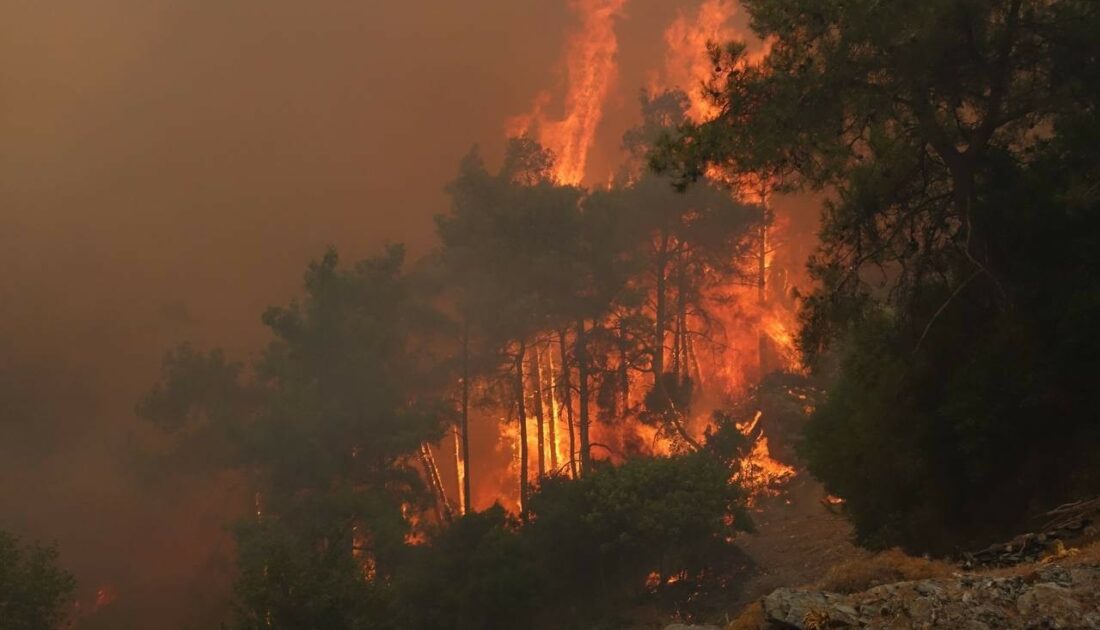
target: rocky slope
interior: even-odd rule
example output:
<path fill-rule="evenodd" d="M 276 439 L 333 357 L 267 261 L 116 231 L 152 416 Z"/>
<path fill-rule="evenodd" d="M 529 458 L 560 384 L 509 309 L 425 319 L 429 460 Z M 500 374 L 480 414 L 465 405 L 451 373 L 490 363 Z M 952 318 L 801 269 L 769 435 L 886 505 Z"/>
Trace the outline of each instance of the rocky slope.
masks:
<path fill-rule="evenodd" d="M 1006 630 L 1032 628 L 1100 628 L 1100 562 L 1087 562 L 1068 565 L 1049 564 L 1014 575 L 961 575 L 948 579 L 932 579 L 881 585 L 856 594 L 842 595 L 819 591 L 781 588 L 762 598 L 762 628 L 820 630 L 826 628 L 935 628 L 977 630 Z"/>

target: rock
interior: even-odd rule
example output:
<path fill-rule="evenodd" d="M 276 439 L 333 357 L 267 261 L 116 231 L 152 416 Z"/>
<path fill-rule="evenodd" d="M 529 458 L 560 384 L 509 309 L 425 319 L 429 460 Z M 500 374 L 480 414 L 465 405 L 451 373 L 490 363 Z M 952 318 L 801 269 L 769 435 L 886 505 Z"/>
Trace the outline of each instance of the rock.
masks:
<path fill-rule="evenodd" d="M 846 595 L 812 590 L 778 589 L 762 599 L 762 608 L 769 629 L 823 630 L 829 628 L 944 628 L 968 630 L 1023 630 L 1033 628 L 1049 628 L 1100 629 L 1100 564 L 1065 567 L 1047 564 L 1026 575 L 1004 577 L 961 575 L 948 579 L 935 579 L 880 585 L 858 594 Z"/>
<path fill-rule="evenodd" d="M 1054 583 L 1040 583 L 1033 586 L 1017 598 L 1016 605 L 1019 612 L 1024 618 L 1038 622 L 1047 628 L 1066 628 L 1073 627 L 1072 622 L 1081 618 L 1082 607 L 1080 603 L 1074 599 L 1072 592 L 1067 588 Z"/>
<path fill-rule="evenodd" d="M 665 627 L 664 630 L 722 630 L 720 627 L 711 625 L 702 625 L 704 626 L 694 625 L 673 624 Z"/>
<path fill-rule="evenodd" d="M 816 611 L 828 608 L 829 604 L 826 593 L 795 590 L 783 588 L 775 591 L 763 599 L 762 604 L 765 618 L 772 622 L 789 626 L 798 627 L 808 615 Z"/>

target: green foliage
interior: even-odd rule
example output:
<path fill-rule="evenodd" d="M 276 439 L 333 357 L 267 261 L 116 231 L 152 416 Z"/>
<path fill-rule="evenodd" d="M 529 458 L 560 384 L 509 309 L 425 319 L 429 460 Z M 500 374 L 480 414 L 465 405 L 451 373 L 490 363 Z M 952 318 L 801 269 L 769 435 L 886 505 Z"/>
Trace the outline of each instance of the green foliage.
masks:
<path fill-rule="evenodd" d="M 1100 476 L 1090 458 L 1100 442 L 1094 389 L 1081 378 L 1097 369 L 1098 239 L 1096 176 L 1100 6 L 1075 0 L 937 1 L 912 3 L 747 0 L 754 30 L 774 44 L 762 66 L 744 66 L 742 45 L 715 50 L 714 98 L 724 111 L 716 122 L 683 129 L 679 137 L 665 139 L 653 165 L 675 171 L 685 185 L 712 166 L 773 177 L 777 185 L 827 188 L 833 193 L 823 215 L 820 247 L 809 266 L 819 288 L 804 301 L 801 345 L 808 359 L 833 382 L 809 426 L 804 450 L 814 473 L 847 501 L 860 538 L 869 544 L 944 552 L 1013 534 L 1026 526 L 1026 517 L 1076 495 L 1100 491 Z"/>
<path fill-rule="evenodd" d="M 1013 243 L 992 242 L 1013 252 L 1013 260 L 1002 267 L 1002 283 L 1014 303 L 1012 309 L 999 308 L 995 287 L 972 287 L 943 311 L 914 354 L 920 333 L 895 310 L 865 308 L 836 346 L 842 358 L 839 375 L 809 426 L 805 449 L 813 469 L 836 493 L 847 498 L 861 539 L 876 546 L 905 545 L 909 548 L 944 552 L 1010 536 L 1035 511 L 1095 490 L 1100 482 L 1092 462 L 1100 434 L 1094 411 L 1100 400 L 1085 376 L 1100 366 L 1100 337 L 1093 324 L 1100 315 L 1100 286 L 1093 275 L 1079 271 L 1100 268 L 1093 244 L 1100 235 L 1095 209 L 1080 215 L 1052 198 L 1037 198 L 1037 191 L 1062 188 L 1061 176 L 1037 162 L 1034 172 L 1016 173 L 997 201 L 1007 211 L 998 232 Z M 950 297 L 949 287 L 929 287 L 917 306 L 926 319 Z"/>
<path fill-rule="evenodd" d="M 267 310 L 263 319 L 277 336 L 256 366 L 257 380 L 264 386 L 267 396 L 246 445 L 252 462 L 268 471 L 277 497 L 309 489 L 323 489 L 335 482 L 364 483 L 375 487 L 415 475 L 397 461 L 416 450 L 422 442 L 438 439 L 445 413 L 437 397 L 438 374 L 433 373 L 432 331 L 440 319 L 424 298 L 411 289 L 410 280 L 401 274 L 404 254 L 400 247 L 391 247 L 381 256 L 363 261 L 347 272 L 339 269 L 335 251 L 310 266 L 305 278 L 306 300 Z"/>
<path fill-rule="evenodd" d="M 236 527 L 239 575 L 236 584 L 238 614 L 236 627 L 246 630 L 270 628 L 322 630 L 357 630 L 393 628 L 379 612 L 387 609 L 389 594 L 385 579 L 372 579 L 398 562 L 403 552 L 403 538 L 409 529 L 399 509 L 383 496 L 353 490 L 308 497 L 298 502 L 294 508 L 276 516 L 241 521 Z M 367 570 L 375 573 L 368 580 Z"/>
<path fill-rule="evenodd" d="M 708 452 L 665 458 L 636 458 L 617 466 L 600 466 L 583 479 L 546 478 L 530 499 L 530 522 L 522 526 L 498 507 L 466 516 L 440 532 L 428 545 L 412 549 L 405 568 L 395 580 L 398 626 L 406 628 L 435 628 L 590 627 L 642 593 L 648 576 L 654 572 L 665 577 L 685 572 L 697 577 L 722 560 L 734 531 L 748 526 L 742 491 L 730 482 L 730 468 Z"/>
<path fill-rule="evenodd" d="M 524 525 L 497 505 L 483 512 L 468 514 L 436 532 L 425 544 L 404 545 L 407 527 L 399 512 L 390 511 L 385 500 L 370 501 L 359 492 L 302 501 L 297 512 L 240 524 L 236 531 L 241 574 L 237 584 L 240 628 L 366 629 L 517 628 L 591 627 L 643 593 L 647 577 L 655 571 L 663 577 L 684 573 L 696 578 L 721 563 L 730 550 L 728 538 L 749 525 L 742 491 L 730 482 L 730 465 L 709 451 L 674 457 L 631 459 L 619 467 L 601 466 L 580 480 L 548 477 L 531 497 L 531 521 Z M 357 537 L 358 528 L 346 528 L 347 523 L 370 523 L 370 537 Z"/>
<path fill-rule="evenodd" d="M 745 527 L 744 517 L 736 518 L 744 501 L 743 492 L 729 481 L 729 469 L 709 454 L 700 452 L 669 458 L 635 458 L 617 466 L 603 466 L 576 484 L 583 508 L 576 511 L 573 501 L 565 500 L 567 510 L 554 505 L 553 488 L 544 488 L 532 500 L 533 530 L 546 536 L 548 545 L 554 545 L 554 533 L 574 527 L 583 528 L 590 540 L 595 541 L 602 577 L 637 585 L 653 570 L 667 576 L 685 570 L 696 572 L 705 565 L 707 554 L 714 544 L 722 544 L 735 533 L 733 526 Z"/>
<path fill-rule="evenodd" d="M 580 189 L 554 184 L 551 171 L 554 156 L 529 139 L 512 139 L 503 166 L 498 174 L 489 173 L 475 149 L 462 163 L 458 177 L 447 187 L 452 199 L 452 212 L 437 217 L 437 230 L 443 245 L 442 258 L 459 293 L 460 309 L 473 326 L 501 343 L 525 337 L 545 326 L 555 325 L 566 316 L 579 276 L 571 272 L 578 258 Z"/>
<path fill-rule="evenodd" d="M 49 630 L 60 627 L 69 617 L 74 599 L 76 583 L 71 574 L 58 566 L 58 553 L 55 547 L 36 544 L 24 544 L 12 535 L 0 530 L 0 628 L 7 630 Z"/>
<path fill-rule="evenodd" d="M 170 453 L 159 455 L 158 466 L 171 467 L 177 472 L 239 467 L 243 458 L 241 441 L 258 408 L 261 392 L 243 380 L 243 365 L 229 360 L 221 350 L 200 351 L 185 343 L 167 352 L 162 363 L 162 378 L 136 407 L 137 415 L 175 438 Z"/>
<path fill-rule="evenodd" d="M 256 490 L 257 519 L 246 519 L 237 526 L 239 627 L 245 628 L 377 628 L 373 615 L 388 595 L 384 585 L 401 560 L 408 531 L 404 510 L 422 511 L 429 499 L 410 457 L 424 443 L 438 440 L 451 413 L 439 397 L 445 374 L 438 370 L 435 341 L 450 330 L 416 276 L 403 274 L 404 251 L 392 246 L 381 255 L 343 270 L 333 250 L 307 268 L 304 298 L 287 306 L 268 309 L 263 318 L 275 336 L 246 379 L 242 366 L 229 362 L 218 350 L 203 354 L 183 345 L 166 357 L 162 381 L 139 407 L 139 412 L 163 429 L 180 436 L 179 449 L 207 450 L 200 459 L 217 468 L 236 468 L 246 474 Z M 368 563 L 374 578 L 365 579 Z"/>
<path fill-rule="evenodd" d="M 414 630 L 427 630 L 444 627 L 459 630 L 521 627 L 528 624 L 542 601 L 544 585 L 549 576 L 521 532 L 518 521 L 497 504 L 485 511 L 469 513 L 438 533 L 427 545 L 411 548 L 402 571 L 394 580 L 395 606 L 392 613 L 399 627 Z"/>

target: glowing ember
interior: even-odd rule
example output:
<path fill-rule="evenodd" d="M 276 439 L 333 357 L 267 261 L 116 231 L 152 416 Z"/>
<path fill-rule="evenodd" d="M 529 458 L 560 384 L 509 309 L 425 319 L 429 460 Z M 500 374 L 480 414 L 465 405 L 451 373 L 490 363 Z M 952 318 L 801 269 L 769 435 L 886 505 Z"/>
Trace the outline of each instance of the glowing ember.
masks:
<path fill-rule="evenodd" d="M 757 411 L 752 420 L 738 426 L 739 431 L 754 441 L 750 452 L 740 463 L 740 469 L 734 474 L 734 480 L 750 492 L 750 503 L 762 497 L 778 495 L 780 487 L 796 475 L 794 468 L 776 460 L 771 456 L 767 438 L 759 426 L 759 422 L 763 415 L 761 411 Z"/>
<path fill-rule="evenodd" d="M 409 529 L 404 538 L 405 543 L 409 545 L 420 545 L 425 543 L 428 539 L 427 533 L 424 528 L 424 521 L 422 512 L 407 503 L 402 503 L 401 508 L 402 516 L 409 525 Z M 368 561 L 372 562 L 369 558 L 368 553 Z"/>
<path fill-rule="evenodd" d="M 94 609 L 97 610 L 110 605 L 116 601 L 118 596 L 117 590 L 112 585 L 101 585 L 96 592 Z"/>
<path fill-rule="evenodd" d="M 830 494 L 821 499 L 822 505 L 829 511 L 838 514 L 842 513 L 846 502 L 844 499 Z"/>
<path fill-rule="evenodd" d="M 754 443 L 752 450 L 748 456 L 742 460 L 740 470 L 736 476 L 736 480 L 750 492 L 750 496 L 756 498 L 764 496 L 776 496 L 779 492 L 779 487 L 791 479 L 796 473 L 794 468 L 776 460 L 771 456 L 767 438 L 761 434 Z"/>

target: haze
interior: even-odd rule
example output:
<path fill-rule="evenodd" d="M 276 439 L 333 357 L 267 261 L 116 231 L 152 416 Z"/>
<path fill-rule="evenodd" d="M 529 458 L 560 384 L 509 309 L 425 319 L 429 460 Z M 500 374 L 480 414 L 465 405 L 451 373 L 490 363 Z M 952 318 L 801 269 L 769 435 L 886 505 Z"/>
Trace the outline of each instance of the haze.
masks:
<path fill-rule="evenodd" d="M 286 302 L 296 291 L 304 264 L 333 243 L 350 259 L 365 255 L 387 241 L 407 242 L 415 254 L 432 246 L 431 216 L 445 208 L 443 190 L 461 157 L 476 142 L 492 160 L 502 151 L 505 120 L 528 109 L 537 91 L 557 88 L 561 79 L 560 51 L 571 17 L 566 3 L 499 0 L 411 3 L 170 0 L 3 1 L 0 8 L 0 412 L 0 527 L 58 541 L 66 563 L 77 575 L 85 602 L 103 585 L 133 626 L 142 628 L 142 612 L 181 626 L 202 623 L 204 608 L 219 606 L 206 577 L 219 572 L 214 550 L 226 543 L 227 489 L 136 481 L 132 443 L 142 438 L 131 407 L 155 379 L 163 349 L 186 338 L 245 359 L 264 339 L 258 316 L 266 305 Z M 618 157 L 618 137 L 636 118 L 636 94 L 661 59 L 660 34 L 684 2 L 631 2 L 619 27 L 619 73 L 590 160 L 590 173 L 610 174 Z"/>

